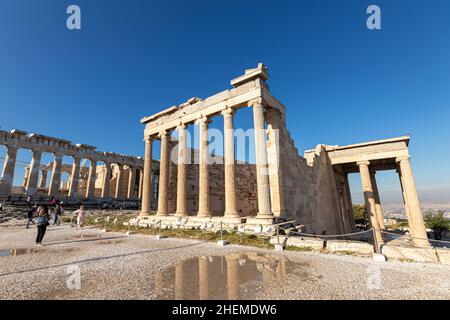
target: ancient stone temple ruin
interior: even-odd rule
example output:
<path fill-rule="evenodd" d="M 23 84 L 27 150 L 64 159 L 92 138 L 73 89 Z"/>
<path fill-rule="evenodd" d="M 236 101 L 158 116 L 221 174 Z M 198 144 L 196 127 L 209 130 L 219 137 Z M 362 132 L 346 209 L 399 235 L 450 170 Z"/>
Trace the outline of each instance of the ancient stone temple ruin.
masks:
<path fill-rule="evenodd" d="M 355 230 L 351 196 L 347 175 L 354 172 L 360 172 L 365 200 L 371 225 L 378 244 L 384 243 L 381 234 L 384 223 L 375 175 L 379 170 L 397 170 L 400 179 L 411 235 L 418 246 L 429 246 L 411 167 L 408 149 L 409 140 L 407 136 L 346 146 L 334 146 L 320 145 L 300 156 L 286 127 L 286 108 L 270 91 L 266 82 L 269 78 L 266 68 L 260 63 L 257 68 L 246 70 L 244 74 L 230 81 L 233 88 L 204 99 L 193 98 L 178 106 L 174 106 L 141 120 L 144 125 L 145 155 L 143 182 L 141 223 L 156 219 L 167 225 L 197 226 L 221 221 L 228 224 L 269 226 L 280 220 L 294 220 L 303 225 L 308 233 L 344 234 Z M 238 109 L 252 107 L 254 132 L 256 164 L 238 163 L 235 158 L 234 118 L 239 115 Z M 208 125 L 216 117 L 223 117 L 224 164 L 208 164 Z M 191 153 L 187 146 L 187 126 L 199 125 L 200 137 L 197 163 L 188 162 L 186 156 Z M 155 139 L 160 139 L 160 159 L 158 172 L 153 168 L 155 163 L 152 159 L 153 143 Z M 157 217 L 149 216 L 154 202 L 154 186 L 157 187 Z M 175 164 L 170 157 L 171 151 L 176 144 L 177 160 Z M 172 141 L 171 134 L 175 130 L 178 134 L 178 141 Z"/>
<path fill-rule="evenodd" d="M 0 145 L 6 146 L 6 155 L 0 180 L 0 201 L 11 199 L 31 196 L 34 200 L 52 196 L 69 201 L 84 199 L 139 199 L 142 193 L 143 171 L 143 158 L 130 156 L 109 152 L 100 152 L 93 146 L 82 144 L 73 145 L 70 141 L 18 130 L 6 131 L 0 130 Z M 25 173 L 23 183 L 21 187 L 13 189 L 13 183 L 15 171 L 17 153 L 18 149 L 26 149 L 31 151 L 32 155 L 31 165 L 25 167 Z M 41 163 L 43 153 L 53 154 L 54 162 L 46 164 Z M 72 164 L 63 164 L 63 156 L 72 157 Z M 64 172 L 68 173 L 70 178 L 67 182 L 63 183 L 61 177 Z M 81 167 L 82 158 L 90 161 L 89 167 Z M 47 177 L 51 178 L 47 187 L 46 185 Z"/>

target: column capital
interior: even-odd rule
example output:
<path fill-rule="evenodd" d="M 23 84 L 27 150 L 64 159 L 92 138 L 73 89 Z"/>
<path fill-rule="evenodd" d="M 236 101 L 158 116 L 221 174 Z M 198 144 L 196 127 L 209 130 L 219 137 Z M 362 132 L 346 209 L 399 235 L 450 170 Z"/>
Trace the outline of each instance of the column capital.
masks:
<path fill-rule="evenodd" d="M 208 124 L 212 123 L 212 121 L 209 117 L 202 115 L 195 121 L 195 124 L 199 125 L 204 124 Z"/>
<path fill-rule="evenodd" d="M 178 126 L 177 124 L 176 130 L 179 130 L 177 131 L 181 130 L 186 129 L 187 126 L 186 123 L 184 123 L 180 122 Z"/>
<path fill-rule="evenodd" d="M 370 161 L 366 160 L 361 160 L 363 161 L 357 161 L 357 165 L 360 166 L 364 165 L 368 166 L 370 165 Z"/>
<path fill-rule="evenodd" d="M 58 160 L 62 160 L 62 159 L 64 155 L 61 153 L 53 153 L 55 161 Z"/>
<path fill-rule="evenodd" d="M 144 136 L 144 141 L 148 142 L 147 141 L 151 142 L 155 140 L 156 138 L 157 137 L 150 135 L 146 135 L 148 136 Z"/>
<path fill-rule="evenodd" d="M 168 135 L 168 131 L 166 130 L 164 130 L 160 132 L 159 131 L 158 136 L 160 138 L 169 136 Z"/>
<path fill-rule="evenodd" d="M 396 162 L 404 162 L 402 161 L 410 162 L 410 156 L 401 156 L 403 157 L 398 157 L 396 158 Z"/>
<path fill-rule="evenodd" d="M 226 117 L 230 117 L 233 116 L 236 111 L 236 110 L 230 107 L 227 107 L 227 108 L 221 111 L 222 116 Z"/>
<path fill-rule="evenodd" d="M 32 157 L 35 158 L 40 158 L 43 152 L 41 150 L 37 150 L 31 149 L 32 153 Z"/>
<path fill-rule="evenodd" d="M 256 108 L 260 107 L 264 107 L 264 100 L 260 97 L 258 98 L 256 98 L 248 101 L 247 105 L 249 106 L 247 107 L 256 107 Z"/>
<path fill-rule="evenodd" d="M 9 153 L 13 152 L 17 152 L 18 149 L 20 149 L 16 146 L 14 145 L 5 145 L 6 149 L 7 147 L 7 152 Z"/>

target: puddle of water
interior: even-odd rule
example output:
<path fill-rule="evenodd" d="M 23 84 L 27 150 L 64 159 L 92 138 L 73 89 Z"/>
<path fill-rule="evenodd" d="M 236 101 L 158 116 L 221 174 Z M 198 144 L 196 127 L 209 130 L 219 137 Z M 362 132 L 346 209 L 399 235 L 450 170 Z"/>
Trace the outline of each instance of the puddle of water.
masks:
<path fill-rule="evenodd" d="M 0 257 L 15 256 L 27 254 L 33 254 L 38 252 L 38 249 L 36 248 L 19 248 L 15 249 L 4 249 L 0 250 Z"/>
<path fill-rule="evenodd" d="M 106 241 L 101 241 L 100 244 L 116 244 L 124 242 L 121 240 L 104 240 Z"/>
<path fill-rule="evenodd" d="M 308 280 L 313 280 L 308 271 L 309 265 L 293 262 L 282 256 L 265 255 L 260 253 L 234 253 L 223 256 L 212 256 L 193 258 L 184 261 L 174 267 L 170 267 L 155 275 L 154 292 L 157 299 L 168 299 L 206 300 L 211 299 L 222 300 L 226 299 L 235 300 L 243 298 L 253 293 L 264 285 L 281 285 L 289 274 L 294 274 Z"/>
<path fill-rule="evenodd" d="M 97 238 L 101 238 L 101 235 L 99 234 L 80 234 L 78 235 L 74 235 L 73 238 L 82 239 L 88 239 Z"/>

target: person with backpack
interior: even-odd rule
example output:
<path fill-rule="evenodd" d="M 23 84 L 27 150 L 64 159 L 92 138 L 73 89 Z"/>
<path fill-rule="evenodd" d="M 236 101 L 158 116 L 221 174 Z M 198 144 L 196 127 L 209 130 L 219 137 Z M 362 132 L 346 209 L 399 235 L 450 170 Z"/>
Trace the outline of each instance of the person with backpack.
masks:
<path fill-rule="evenodd" d="M 27 213 L 28 220 L 27 224 L 26 229 L 28 229 L 30 225 L 30 223 L 35 224 L 35 222 L 33 220 L 33 216 L 37 209 L 36 205 L 32 207 L 29 207 Z"/>
<path fill-rule="evenodd" d="M 56 207 L 54 211 L 54 225 L 60 225 L 60 217 L 63 213 L 63 210 L 61 204 L 57 203 L 59 204 L 56 204 Z"/>

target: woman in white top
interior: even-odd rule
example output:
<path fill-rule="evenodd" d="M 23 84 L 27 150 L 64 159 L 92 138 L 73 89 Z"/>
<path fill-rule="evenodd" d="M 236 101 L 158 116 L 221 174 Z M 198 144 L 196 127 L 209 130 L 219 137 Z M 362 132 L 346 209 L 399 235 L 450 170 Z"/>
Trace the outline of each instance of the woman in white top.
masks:
<path fill-rule="evenodd" d="M 86 212 L 84 209 L 84 206 L 80 206 L 80 209 L 77 210 L 73 212 L 73 213 L 77 215 L 77 229 L 81 228 L 83 224 L 85 218 Z"/>

